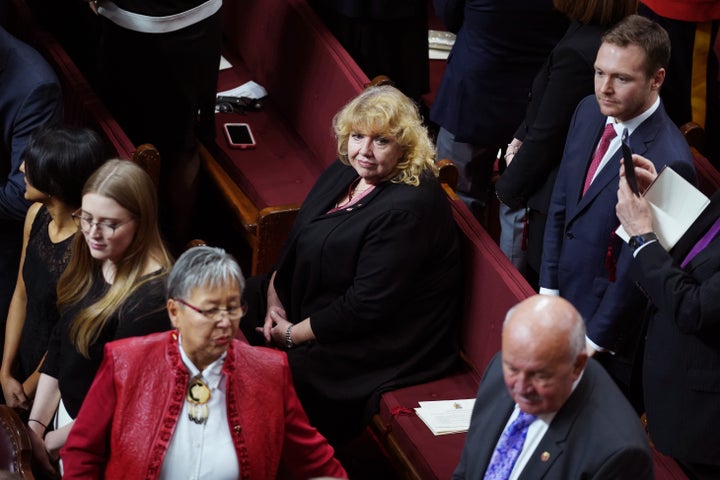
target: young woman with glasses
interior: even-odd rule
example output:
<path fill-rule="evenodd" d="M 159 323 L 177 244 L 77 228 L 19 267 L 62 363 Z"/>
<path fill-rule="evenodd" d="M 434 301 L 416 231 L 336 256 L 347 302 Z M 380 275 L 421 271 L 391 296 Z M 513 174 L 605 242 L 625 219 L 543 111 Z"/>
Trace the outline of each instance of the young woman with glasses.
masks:
<path fill-rule="evenodd" d="M 51 468 L 49 459 L 57 459 L 58 451 L 63 445 L 102 359 L 104 345 L 112 340 L 167 330 L 171 327 L 165 308 L 164 290 L 166 277 L 172 262 L 160 236 L 157 221 L 157 198 L 152 180 L 140 167 L 128 161 L 112 160 L 103 165 L 88 181 L 83 190 L 82 207 L 72 214 L 80 230 L 73 240 L 71 261 L 58 283 L 58 302 L 61 318 L 50 340 L 47 357 L 42 369 L 35 400 L 28 423 L 38 460 L 47 468 Z M 47 428 L 54 418 L 54 430 L 46 433 Z"/>

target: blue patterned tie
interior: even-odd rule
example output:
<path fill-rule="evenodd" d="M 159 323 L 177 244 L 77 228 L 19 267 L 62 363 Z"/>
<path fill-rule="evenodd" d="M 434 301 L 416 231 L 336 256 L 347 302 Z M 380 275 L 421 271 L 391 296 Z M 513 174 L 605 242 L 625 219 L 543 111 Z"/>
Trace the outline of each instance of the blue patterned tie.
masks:
<path fill-rule="evenodd" d="M 507 480 L 511 473 L 524 444 L 529 425 L 537 418 L 520 410 L 519 414 L 515 420 L 509 425 L 505 429 L 502 434 L 485 473 L 484 480 Z"/>

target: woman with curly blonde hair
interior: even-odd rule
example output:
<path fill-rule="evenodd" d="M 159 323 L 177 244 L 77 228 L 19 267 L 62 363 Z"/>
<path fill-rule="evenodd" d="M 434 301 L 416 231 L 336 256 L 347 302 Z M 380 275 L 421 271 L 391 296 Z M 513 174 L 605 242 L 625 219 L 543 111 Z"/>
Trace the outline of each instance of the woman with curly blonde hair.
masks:
<path fill-rule="evenodd" d="M 266 276 L 251 278 L 246 293 L 250 311 L 240 327 L 252 343 L 268 343 L 286 349 L 297 392 L 311 421 L 335 446 L 362 430 L 377 409 L 379 395 L 383 391 L 428 380 L 449 368 L 458 355 L 454 329 L 460 303 L 461 272 L 458 239 L 449 204 L 436 177 L 433 146 L 414 103 L 392 86 L 369 87 L 337 113 L 332 125 L 337 139 L 339 160 L 329 166 L 317 181 L 302 206 L 276 269 Z"/>

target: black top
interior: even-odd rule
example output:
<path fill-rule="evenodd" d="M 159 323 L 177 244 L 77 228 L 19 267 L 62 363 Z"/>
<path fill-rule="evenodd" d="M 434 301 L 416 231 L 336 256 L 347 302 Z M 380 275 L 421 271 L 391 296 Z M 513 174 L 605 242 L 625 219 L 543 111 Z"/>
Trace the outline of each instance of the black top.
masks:
<path fill-rule="evenodd" d="M 102 273 L 98 272 L 90 291 L 83 301 L 69 307 L 62 312 L 60 320 L 53 332 L 48 348 L 48 355 L 41 369 L 42 372 L 58 379 L 59 387 L 64 405 L 71 417 L 75 418 L 90 387 L 102 360 L 104 345 L 110 341 L 128 337 L 144 335 L 171 329 L 165 306 L 165 288 L 166 274 L 152 279 L 131 294 L 117 312 L 111 316 L 96 342 L 89 347 L 90 359 L 86 358 L 76 350 L 70 339 L 70 330 L 72 321 L 81 308 L 89 306 L 105 294 L 111 286 L 103 280 Z"/>
<path fill-rule="evenodd" d="M 458 353 L 457 328 L 462 295 L 461 261 L 458 234 L 446 196 L 434 176 L 424 176 L 418 187 L 384 182 L 356 204 L 332 213 L 327 213 L 357 177 L 355 170 L 336 161 L 323 173 L 304 202 L 280 260 L 274 284 L 290 321 L 296 323 L 309 316 L 316 341 L 303 344 L 287 352 L 299 397 L 314 426 L 331 439 L 333 427 L 350 431 L 350 422 L 367 419 L 376 411 L 379 394 L 387 390 L 426 381 L 443 373 L 454 363 Z"/>
<path fill-rule="evenodd" d="M 28 240 L 22 274 L 25 284 L 27 299 L 25 320 L 22 331 L 18 352 L 18 378 L 24 381 L 37 367 L 45 354 L 50 336 L 59 318 L 56 289 L 58 280 L 68 263 L 73 236 L 54 244 L 49 237 L 48 227 L 52 217 L 44 206 L 39 209 L 33 222 Z"/>

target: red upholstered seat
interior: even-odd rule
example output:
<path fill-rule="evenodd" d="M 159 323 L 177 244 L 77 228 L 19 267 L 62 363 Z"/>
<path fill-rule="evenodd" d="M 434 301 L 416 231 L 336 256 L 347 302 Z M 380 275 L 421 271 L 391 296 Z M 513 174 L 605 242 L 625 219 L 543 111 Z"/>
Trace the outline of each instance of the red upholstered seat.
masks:
<path fill-rule="evenodd" d="M 492 357 L 500 348 L 500 334 L 505 315 L 509 308 L 535 292 L 502 253 L 497 245 L 465 205 L 446 187 L 455 221 L 462 235 L 464 262 L 466 267 L 465 302 L 461 319 L 461 345 L 464 365 L 450 375 L 435 381 L 384 393 L 381 398 L 379 414 L 373 418 L 373 428 L 405 478 L 418 479 L 446 479 L 450 477 L 461 455 L 465 434 L 435 436 L 413 412 L 419 401 L 462 399 L 475 397 L 480 378 Z"/>
<path fill-rule="evenodd" d="M 435 437 L 427 427 L 415 414 L 413 409 L 418 406 L 418 401 L 449 400 L 475 397 L 478 385 L 478 378 L 467 369 L 436 381 L 388 392 L 382 396 L 379 415 L 374 418 L 374 427 L 380 436 L 391 437 L 397 444 L 396 451 L 402 451 L 406 458 L 406 465 L 411 467 L 415 472 L 411 477 L 428 479 L 432 478 L 449 479 L 458 463 L 466 434 L 453 434 Z"/>
<path fill-rule="evenodd" d="M 330 129 L 333 116 L 348 101 L 361 92 L 368 79 L 304 0 L 252 0 L 241 2 L 230 2 L 224 5 L 224 55 L 233 65 L 232 69 L 221 71 L 218 88 L 222 91 L 252 80 L 266 88 L 269 94 L 261 112 L 252 112 L 245 116 L 234 114 L 216 114 L 217 131 L 216 142 L 224 154 L 217 159 L 258 208 L 301 202 L 322 170 L 336 158 L 336 146 Z M 250 123 L 258 148 L 244 151 L 229 149 L 223 135 L 222 124 L 229 121 Z"/>

